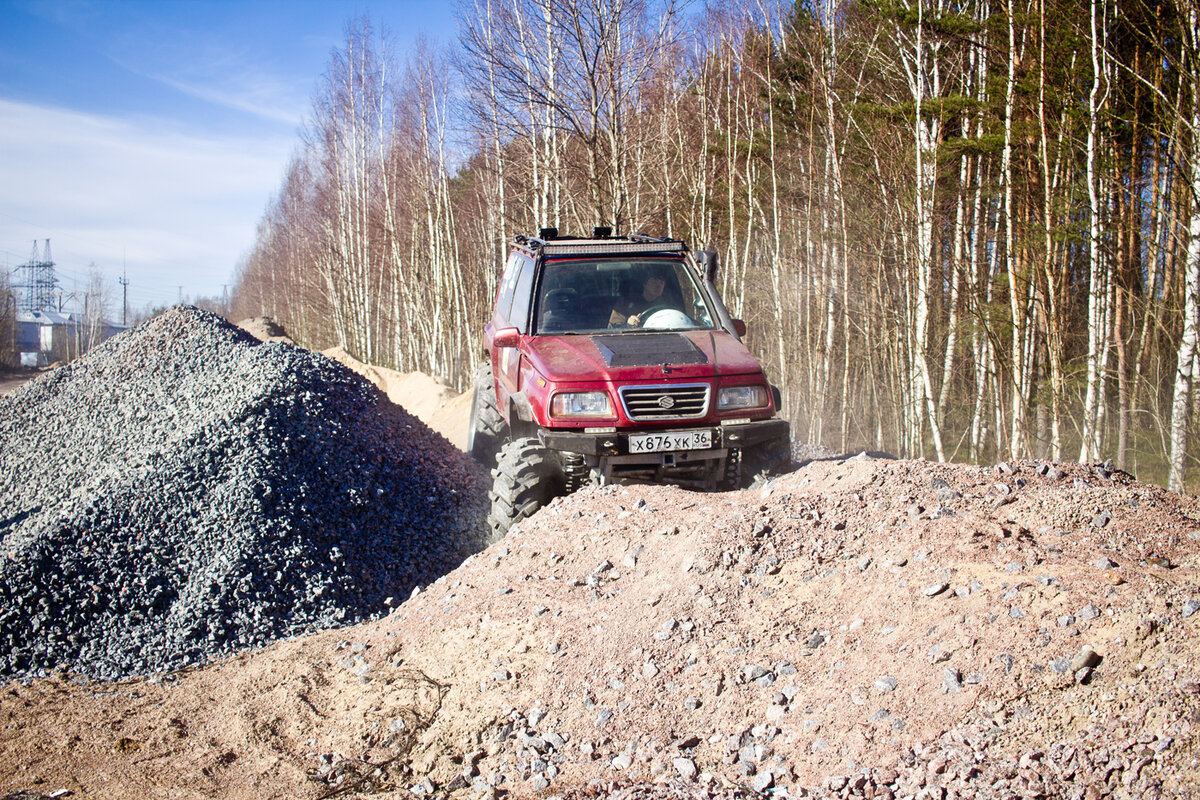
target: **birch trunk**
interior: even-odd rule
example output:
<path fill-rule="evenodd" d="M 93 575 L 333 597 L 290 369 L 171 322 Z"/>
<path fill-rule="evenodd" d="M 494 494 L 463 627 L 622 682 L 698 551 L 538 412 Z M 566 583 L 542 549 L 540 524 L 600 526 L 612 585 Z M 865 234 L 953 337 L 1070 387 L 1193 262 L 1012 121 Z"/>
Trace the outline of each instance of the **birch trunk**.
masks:
<path fill-rule="evenodd" d="M 1103 358 L 1107 341 L 1106 325 L 1108 292 L 1106 267 L 1101 249 L 1103 208 L 1100 196 L 1098 161 L 1100 115 L 1104 102 L 1101 96 L 1102 84 L 1106 84 L 1106 55 L 1101 30 L 1107 22 L 1107 0 L 1091 0 L 1091 53 L 1093 80 L 1088 99 L 1089 124 L 1086 149 L 1089 214 L 1088 242 L 1089 272 L 1087 385 L 1083 414 L 1083 428 L 1079 461 L 1084 462 L 1098 460 L 1100 452 L 1100 418 Z M 1104 19 L 1098 19 L 1098 5 L 1102 6 L 1100 13 Z"/>
<path fill-rule="evenodd" d="M 1190 124 L 1191 158 L 1191 208 L 1188 245 L 1185 267 L 1185 285 L 1183 315 L 1183 327 L 1178 350 L 1170 426 L 1170 446 L 1168 488 L 1181 493 L 1184 488 L 1189 396 L 1193 388 L 1193 362 L 1197 353 L 1197 338 L 1200 321 L 1200 79 L 1197 75 L 1197 56 L 1200 52 L 1200 34 L 1196 34 L 1199 22 L 1196 4 L 1191 4 L 1185 16 L 1185 33 L 1189 50 L 1187 63 L 1191 64 L 1191 77 L 1192 107 Z"/>
<path fill-rule="evenodd" d="M 939 462 L 946 460 L 929 363 L 930 307 L 934 264 L 933 235 L 933 216 L 937 179 L 937 152 L 941 136 L 940 111 L 925 109 L 925 100 L 939 98 L 941 89 L 938 43 L 925 41 L 925 0 L 915 0 L 917 22 L 913 41 L 906 44 L 903 31 L 897 30 L 901 61 L 904 68 L 915 107 L 913 123 L 915 165 L 915 253 L 916 291 L 910 356 L 912 392 L 914 408 L 923 408 Z"/>

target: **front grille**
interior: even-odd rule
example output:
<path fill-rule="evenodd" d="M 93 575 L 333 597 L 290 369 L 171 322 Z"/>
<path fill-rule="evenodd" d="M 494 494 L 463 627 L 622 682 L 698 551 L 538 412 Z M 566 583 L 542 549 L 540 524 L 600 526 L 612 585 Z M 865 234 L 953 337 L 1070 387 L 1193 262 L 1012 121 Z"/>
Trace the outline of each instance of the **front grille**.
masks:
<path fill-rule="evenodd" d="M 690 419 L 706 416 L 709 404 L 710 388 L 708 384 L 637 386 L 620 387 L 619 391 L 626 415 L 630 420 L 645 421 Z"/>

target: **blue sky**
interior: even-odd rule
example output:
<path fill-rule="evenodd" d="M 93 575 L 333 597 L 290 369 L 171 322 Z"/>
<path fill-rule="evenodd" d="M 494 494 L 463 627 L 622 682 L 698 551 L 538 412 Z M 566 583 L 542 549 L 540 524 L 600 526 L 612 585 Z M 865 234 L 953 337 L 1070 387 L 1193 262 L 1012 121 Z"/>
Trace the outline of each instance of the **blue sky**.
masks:
<path fill-rule="evenodd" d="M 189 1 L 0 0 L 0 260 L 9 270 L 29 259 L 34 241 L 49 239 L 63 291 L 85 288 L 93 262 L 115 291 L 124 264 L 132 307 L 175 302 L 179 296 L 219 296 L 254 241 L 255 228 L 278 185 L 331 50 L 343 44 L 347 22 L 365 14 L 404 54 L 421 36 L 434 45 L 451 45 L 457 34 L 452 3 L 421 0 L 376 3 L 305 0 Z"/>

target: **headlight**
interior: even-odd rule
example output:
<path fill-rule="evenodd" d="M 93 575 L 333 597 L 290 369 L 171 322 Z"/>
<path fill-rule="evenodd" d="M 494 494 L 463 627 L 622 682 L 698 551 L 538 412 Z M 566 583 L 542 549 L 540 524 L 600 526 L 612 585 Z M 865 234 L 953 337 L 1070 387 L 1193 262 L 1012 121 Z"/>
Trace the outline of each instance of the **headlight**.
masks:
<path fill-rule="evenodd" d="M 718 411 L 728 411 L 742 409 L 762 408 L 770 405 L 766 388 L 760 385 L 725 387 L 719 390 Z"/>
<path fill-rule="evenodd" d="M 601 391 L 592 392 L 560 393 L 555 395 L 551 402 L 551 414 L 556 417 L 613 417 L 613 412 L 608 393 Z"/>

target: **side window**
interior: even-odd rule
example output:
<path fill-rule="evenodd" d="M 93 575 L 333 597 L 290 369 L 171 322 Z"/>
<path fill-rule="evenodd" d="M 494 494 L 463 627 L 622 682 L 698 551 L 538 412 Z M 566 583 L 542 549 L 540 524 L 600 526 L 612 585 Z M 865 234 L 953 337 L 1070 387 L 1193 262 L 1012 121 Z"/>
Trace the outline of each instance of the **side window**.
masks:
<path fill-rule="evenodd" d="M 504 320 L 511 320 L 511 310 L 516 282 L 518 273 L 523 262 L 518 253 L 513 253 L 510 257 L 506 266 L 499 290 L 496 305 L 496 311 Z"/>
<path fill-rule="evenodd" d="M 512 301 L 511 313 L 508 317 L 510 324 L 516 327 L 523 334 L 528 333 L 529 328 L 528 321 L 529 313 L 532 296 L 532 286 L 535 263 L 521 256 L 520 267 L 515 282 Z"/>
<path fill-rule="evenodd" d="M 675 267 L 675 273 L 678 283 L 682 305 L 681 310 L 702 327 L 713 328 L 712 315 L 702 294 L 699 290 L 695 273 L 681 263 Z"/>
<path fill-rule="evenodd" d="M 697 295 L 695 290 L 695 286 L 693 282 L 684 277 L 684 279 L 678 281 L 680 292 L 684 310 L 690 313 L 690 309 L 694 308 Z M 677 274 L 685 269 L 685 267 L 676 267 Z"/>

